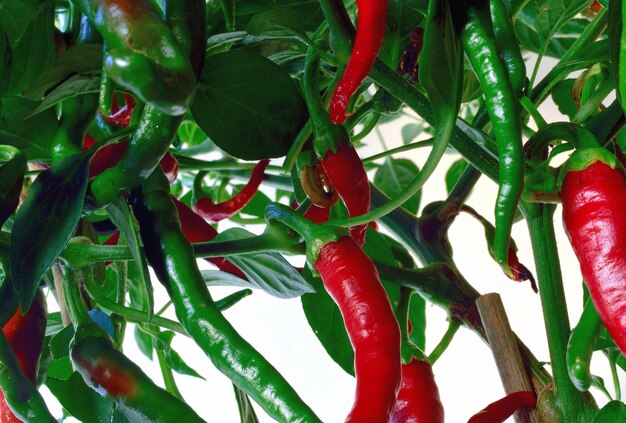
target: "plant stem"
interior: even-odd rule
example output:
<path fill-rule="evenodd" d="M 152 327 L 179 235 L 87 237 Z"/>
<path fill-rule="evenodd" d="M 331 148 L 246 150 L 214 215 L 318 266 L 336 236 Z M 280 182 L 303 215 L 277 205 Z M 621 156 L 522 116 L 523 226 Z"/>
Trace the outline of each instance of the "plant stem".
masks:
<path fill-rule="evenodd" d="M 553 224 L 554 205 L 531 203 L 523 203 L 522 209 L 527 221 L 535 261 L 540 295 L 555 386 L 555 394 L 560 413 L 563 421 L 572 422 L 584 421 L 590 411 L 585 405 L 582 395 L 572 384 L 568 374 L 566 358 L 567 344 L 569 339 L 570 327 Z"/>
<path fill-rule="evenodd" d="M 459 321 L 453 318 L 450 318 L 449 324 L 447 329 L 440 341 L 428 357 L 428 358 L 432 366 L 438 360 L 448 347 L 461 325 Z"/>
<path fill-rule="evenodd" d="M 527 112 L 528 112 L 535 122 L 539 130 L 547 125 L 546 121 L 535 106 L 530 100 L 527 96 L 523 96 L 520 100 L 521 104 Z"/>
<path fill-rule="evenodd" d="M 405 145 L 391 149 L 385 151 L 369 157 L 361 159 L 364 164 L 388 157 L 397 153 L 409 151 L 420 148 L 432 146 L 433 140 L 432 138 L 424 140 L 418 141 Z"/>
<path fill-rule="evenodd" d="M 165 352 L 162 348 L 156 348 L 156 352 L 164 383 L 166 390 L 176 397 L 182 399 L 182 395 L 179 390 L 176 383 L 172 370 L 168 364 L 166 359 Z M 157 333 L 159 332 L 158 328 L 155 328 Z"/>

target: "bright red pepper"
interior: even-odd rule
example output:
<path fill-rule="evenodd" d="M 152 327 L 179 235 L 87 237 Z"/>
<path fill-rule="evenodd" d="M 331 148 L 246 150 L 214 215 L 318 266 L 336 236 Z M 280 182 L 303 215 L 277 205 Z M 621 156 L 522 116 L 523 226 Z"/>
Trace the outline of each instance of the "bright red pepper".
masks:
<path fill-rule="evenodd" d="M 587 286 L 596 309 L 611 336 L 623 354 L 626 354 L 626 281 L 626 222 L 623 205 L 626 204 L 626 178 L 623 171 L 614 164 L 610 165 L 599 159 L 581 168 L 567 171 L 564 177 L 561 192 L 564 227 L 580 264 L 583 278 Z"/>
<path fill-rule="evenodd" d="M 192 208 L 195 212 L 209 222 L 217 222 L 230 217 L 242 210 L 249 202 L 256 193 L 265 176 L 264 173 L 266 168 L 270 161 L 266 159 L 258 162 L 253 169 L 249 182 L 233 197 L 226 201 L 216 204 L 208 197 L 201 197 Z"/>
<path fill-rule="evenodd" d="M 335 242 L 330 242 L 322 247 L 314 266 L 321 276 L 325 288 L 339 307 L 355 354 L 355 371 L 357 383 L 354 405 L 346 421 L 356 423 L 379 423 L 388 421 L 394 409 L 401 379 L 400 338 L 400 330 L 386 293 L 381 284 L 377 270 L 370 259 L 350 237 L 343 237 Z"/>
<path fill-rule="evenodd" d="M 123 141 L 118 143 L 106 145 L 97 152 L 92 159 L 90 165 L 90 170 L 89 174 L 92 178 L 97 176 L 106 170 L 114 166 L 122 157 L 128 145 L 128 141 Z M 166 175 L 170 184 L 174 183 L 177 179 L 179 166 L 175 157 L 167 151 L 160 162 L 161 167 Z M 97 142 L 90 135 L 86 135 L 84 141 L 83 149 L 89 148 Z"/>
<path fill-rule="evenodd" d="M 391 423 L 444 423 L 444 410 L 440 400 L 438 388 L 435 381 L 431 365 L 424 361 L 413 359 L 410 363 L 402 366 L 402 374 L 401 385 Z"/>
<path fill-rule="evenodd" d="M 44 295 L 39 291 L 27 313 L 22 316 L 20 308 L 2 329 L 7 340 L 17 358 L 21 368 L 25 375 L 33 384 L 37 384 L 37 372 L 45 334 L 47 310 Z M 7 404 L 1 391 L 0 392 L 0 422 L 5 423 L 21 423 L 21 420 L 14 415 Z"/>
<path fill-rule="evenodd" d="M 339 146 L 336 152 L 329 150 L 324 157 L 321 164 L 333 187 L 340 197 L 346 206 L 350 217 L 360 216 L 369 212 L 371 205 L 371 198 L 369 181 L 362 162 L 359 157 L 355 149 L 351 145 L 343 143 Z M 367 225 L 360 225 L 350 228 L 350 233 L 359 246 L 364 244 Z"/>
<path fill-rule="evenodd" d="M 126 94 L 122 94 L 126 104 L 121 108 L 118 107 L 117 101 L 115 96 L 113 96 L 112 105 L 112 115 L 107 116 L 101 113 L 104 118 L 108 121 L 115 124 L 125 127 L 129 126 L 131 119 L 133 110 L 136 104 L 135 98 L 130 95 Z"/>
<path fill-rule="evenodd" d="M 533 391 L 520 391 L 512 393 L 497 401 L 491 404 L 473 416 L 468 421 L 468 423 L 502 423 L 519 409 L 526 407 L 532 408 L 536 407 L 536 397 Z"/>
<path fill-rule="evenodd" d="M 215 238 L 218 234 L 217 230 L 210 225 L 200 216 L 185 204 L 181 202 L 172 196 L 172 199 L 176 206 L 178 212 L 182 230 L 187 240 L 192 243 L 201 242 L 208 242 Z M 213 264 L 221 270 L 239 277 L 243 279 L 247 279 L 243 272 L 227 260 L 221 257 L 215 258 L 205 258 L 205 260 Z"/>
<path fill-rule="evenodd" d="M 330 105 L 330 116 L 332 121 L 338 124 L 344 123 L 346 116 L 346 110 L 351 97 L 369 73 L 380 50 L 385 33 L 387 9 L 387 0 L 357 0 L 358 14 L 358 28 L 351 55 L 342 77 L 333 94 Z"/>

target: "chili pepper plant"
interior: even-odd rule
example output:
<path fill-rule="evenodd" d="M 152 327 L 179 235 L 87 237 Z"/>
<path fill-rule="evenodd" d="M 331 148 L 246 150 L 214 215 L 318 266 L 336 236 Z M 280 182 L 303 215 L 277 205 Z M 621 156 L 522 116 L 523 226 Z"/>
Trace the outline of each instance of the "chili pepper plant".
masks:
<path fill-rule="evenodd" d="M 0 422 L 52 422 L 68 417 L 85 422 L 175 422 L 226 421 L 220 410 L 239 410 L 231 421 L 440 423 L 444 421 L 501 422 L 513 415 L 520 422 L 617 422 L 626 420 L 620 385 L 626 366 L 626 40 L 622 0 L 356 0 L 253 1 L 249 0 L 0 0 L 0 363 Z M 252 331 L 238 316 L 254 314 L 254 297 L 291 304 L 300 328 L 279 319 Z M 310 351 L 350 387 L 335 398 L 303 388 L 317 369 L 292 351 Z M 197 392 L 232 385 L 232 401 L 190 400 L 189 382 Z M 467 399 L 449 392 L 491 392 L 461 418 L 451 410 Z M 540 319 L 528 319 L 509 293 L 529 300 Z M 473 263 L 466 262 L 461 241 L 471 233 Z M 489 362 L 492 378 L 473 371 L 472 362 Z M 542 350 L 528 334 L 546 334 Z M 296 362 L 301 376 L 295 379 L 286 362 Z M 478 349 L 465 348 L 472 341 L 485 343 Z M 472 194 L 488 187 L 487 197 Z M 560 256 L 575 261 L 562 266 Z"/>

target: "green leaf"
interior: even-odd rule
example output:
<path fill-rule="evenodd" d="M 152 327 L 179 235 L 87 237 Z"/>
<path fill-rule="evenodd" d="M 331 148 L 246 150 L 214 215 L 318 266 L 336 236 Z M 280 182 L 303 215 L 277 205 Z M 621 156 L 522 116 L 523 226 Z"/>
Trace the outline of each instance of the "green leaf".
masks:
<path fill-rule="evenodd" d="M 11 236 L 11 272 L 13 283 L 23 310 L 28 310 L 41 280 L 57 258 L 70 239 L 80 219 L 87 187 L 90 153 L 82 153 L 62 160 L 39 175 L 31 187 L 26 198 L 16 216 Z"/>
<path fill-rule="evenodd" d="M 264 217 L 265 208 L 272 202 L 267 195 L 260 191 L 257 191 L 250 201 L 246 205 L 240 212 L 241 214 L 248 215 L 260 218 Z M 238 193 L 243 186 L 237 186 L 236 189 Z"/>
<path fill-rule="evenodd" d="M 69 325 L 52 337 L 49 344 L 51 353 L 54 359 L 60 359 L 69 355 L 69 346 L 73 338 L 75 332 L 73 326 Z"/>
<path fill-rule="evenodd" d="M 233 383 L 233 387 L 237 403 L 241 421 L 241 423 L 258 423 L 258 417 L 257 417 L 251 402 L 248 396 L 235 385 Z"/>
<path fill-rule="evenodd" d="M 154 348 L 152 336 L 143 331 L 137 326 L 136 326 L 134 330 L 134 337 L 137 345 L 140 351 L 147 357 L 151 360 L 153 359 L 153 348 Z"/>
<path fill-rule="evenodd" d="M 403 0 L 389 0 L 387 9 L 386 30 L 385 35 L 379 56 L 382 61 L 393 69 L 396 69 L 409 40 L 411 30 L 420 25 L 426 12 L 427 2 L 421 0 L 417 3 Z"/>
<path fill-rule="evenodd" d="M 50 153 L 49 144 L 53 137 L 59 124 L 55 114 L 52 109 L 29 118 L 28 117 L 37 106 L 36 102 L 19 97 L 9 97 L 0 99 L 0 144 L 8 144 L 20 149 L 27 157 L 29 161 L 49 161 Z"/>
<path fill-rule="evenodd" d="M 450 193 L 458 181 L 465 170 L 467 169 L 468 163 L 466 160 L 461 158 L 453 163 L 450 167 L 446 173 L 445 177 L 446 189 L 448 194 Z"/>
<path fill-rule="evenodd" d="M 314 292 L 312 286 L 302 277 L 299 272 L 279 254 L 272 252 L 258 252 L 254 253 L 229 256 L 228 260 L 241 270 L 248 279 L 248 283 L 240 286 L 258 288 L 271 295 L 281 298 L 294 298 L 306 293 Z M 241 228 L 233 228 L 219 234 L 214 241 L 223 241 L 247 238 L 255 235 Z M 221 281 L 207 281 L 208 284 L 213 285 Z"/>
<path fill-rule="evenodd" d="M 86 385 L 81 375 L 74 371 L 69 379 L 65 381 L 49 377 L 46 383 L 46 385 L 68 413 L 72 416 L 84 423 L 109 423 L 114 407 L 114 402 L 106 397 L 100 395 Z"/>
<path fill-rule="evenodd" d="M 107 208 L 107 211 L 112 221 L 124 237 L 130 248 L 133 258 L 138 270 L 137 274 L 138 278 L 132 281 L 139 282 L 137 289 L 143 291 L 142 297 L 146 300 L 144 309 L 148 314 L 151 319 L 154 311 L 154 297 L 148 269 L 147 260 L 145 257 L 144 251 L 141 245 L 137 227 L 131 215 L 127 202 L 122 195 L 113 200 Z"/>
<path fill-rule="evenodd" d="M 9 65 L 10 71 L 4 71 L 2 78 L 6 80 L 6 93 L 0 93 L 2 95 L 19 95 L 38 79 L 42 69 L 47 68 L 54 58 L 55 47 L 54 38 L 54 1 L 39 1 L 37 7 L 33 8 L 36 13 L 28 12 L 34 18 L 12 49 Z M 1 2 L 2 8 L 5 2 Z"/>
<path fill-rule="evenodd" d="M 410 123 L 403 126 L 401 130 L 402 140 L 404 145 L 411 143 L 416 137 L 423 133 L 424 128 L 422 124 L 414 123 Z"/>
<path fill-rule="evenodd" d="M 99 93 L 100 85 L 100 76 L 92 76 L 74 75 L 46 95 L 44 99 L 36 109 L 31 113 L 34 115 L 46 110 L 60 102 L 67 99 L 85 94 L 92 94 Z"/>
<path fill-rule="evenodd" d="M 5 34 L 12 48 L 16 47 L 17 43 L 25 33 L 30 23 L 35 16 L 35 14 L 28 11 L 37 6 L 33 1 L 11 0 L 3 0 L 0 4 L 0 27 Z"/>
<path fill-rule="evenodd" d="M 572 119 L 577 114 L 578 110 L 574 100 L 572 91 L 576 80 L 572 78 L 563 80 L 556 84 L 551 94 L 552 99 L 561 113 Z"/>
<path fill-rule="evenodd" d="M 0 229 L 12 213 L 14 212 L 18 205 L 26 168 L 26 157 L 21 151 L 12 146 L 0 145 Z"/>
<path fill-rule="evenodd" d="M 239 49 L 210 56 L 206 60 L 205 65 L 191 111 L 198 124 L 214 143 L 228 153 L 240 159 L 255 160 L 284 156 L 307 118 L 305 105 L 292 80 L 282 69 L 264 57 L 243 49 Z"/>
<path fill-rule="evenodd" d="M 46 71 L 41 73 L 39 78 L 29 89 L 24 92 L 23 96 L 35 100 L 40 100 L 52 89 L 73 76 L 78 75 L 100 74 L 102 65 L 102 45 L 98 44 L 85 44 L 71 48 L 60 56 L 55 61 Z"/>
<path fill-rule="evenodd" d="M 253 16 L 249 22 L 246 29 L 248 34 L 256 36 L 291 37 L 295 34 L 304 33 L 303 23 L 300 15 L 293 9 L 276 10 L 264 11 Z"/>
<path fill-rule="evenodd" d="M 418 168 L 411 160 L 405 159 L 395 159 L 389 156 L 377 171 L 374 178 L 374 184 L 390 198 L 397 196 L 413 179 L 419 172 Z M 421 197 L 421 191 L 419 191 L 403 204 L 402 208 L 416 215 L 419 208 Z"/>
<path fill-rule="evenodd" d="M 611 401 L 605 405 L 602 409 L 600 409 L 594 417 L 591 423 L 614 423 L 619 422 L 626 421 L 626 405 L 620 401 Z"/>
<path fill-rule="evenodd" d="M 626 34 L 623 23 L 624 9 L 624 4 L 622 0 L 612 0 L 609 4 L 608 28 L 612 65 L 617 84 L 617 96 L 622 106 L 622 110 L 626 110 L 626 44 Z"/>
<path fill-rule="evenodd" d="M 180 355 L 171 347 L 171 343 L 175 334 L 171 331 L 164 331 L 155 336 L 155 348 L 164 352 L 167 365 L 177 373 L 202 379 L 205 380 L 201 375 L 187 364 L 184 361 Z"/>

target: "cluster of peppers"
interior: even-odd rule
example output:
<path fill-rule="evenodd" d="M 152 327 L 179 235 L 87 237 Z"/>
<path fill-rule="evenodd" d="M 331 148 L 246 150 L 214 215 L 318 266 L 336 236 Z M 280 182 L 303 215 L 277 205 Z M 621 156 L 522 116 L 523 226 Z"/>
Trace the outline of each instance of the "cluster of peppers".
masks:
<path fill-rule="evenodd" d="M 276 420 L 290 422 L 321 421 L 276 369 L 231 326 L 210 294 L 197 265 L 192 243 L 207 243 L 219 234 L 211 224 L 236 215 L 249 203 L 262 184 L 269 159 L 256 163 L 247 184 L 229 200 L 217 203 L 207 196 L 197 198 L 191 207 L 170 194 L 170 186 L 178 179 L 179 163 L 169 149 L 190 105 L 202 71 L 207 38 L 204 0 L 165 1 L 164 18 L 149 1 L 77 0 L 73 2 L 83 15 L 77 44 L 92 42 L 101 35 L 105 53 L 99 98 L 70 99 L 63 103 L 60 130 L 53 136 L 52 165 L 82 150 L 91 152 L 86 212 L 106 207 L 124 193 L 138 223 L 145 256 L 170 297 L 183 330 L 200 346 L 214 365 Z M 409 340 L 408 295 L 395 313 L 383 286 L 376 266 L 363 250 L 368 224 L 352 225 L 348 231 L 330 222 L 332 208 L 341 198 L 350 219 L 370 214 L 371 193 L 366 171 L 343 125 L 354 94 L 372 70 L 384 38 L 387 8 L 386 0 L 358 1 L 358 26 L 352 51 L 326 111 L 319 89 L 320 57 L 312 46 L 307 52 L 303 77 L 303 90 L 315 137 L 298 158 L 297 179 L 306 195 L 304 211 L 273 203 L 264 212 L 269 227 L 275 225 L 306 244 L 307 263 L 338 306 L 355 354 L 356 394 L 346 422 L 443 422 L 443 410 L 429 358 Z M 572 332 L 567 359 L 571 380 L 579 390 L 587 390 L 592 382 L 588 364 L 603 324 L 621 352 L 626 354 L 626 268 L 622 259 L 626 228 L 620 206 L 626 199 L 626 177 L 620 163 L 585 128 L 570 123 L 543 126 L 528 142 L 526 152 L 535 172 L 546 172 L 545 150 L 558 140 L 570 141 L 576 151 L 562 168 L 559 183 L 565 228 L 579 261 L 590 298 L 580 323 Z M 524 63 L 513 28 L 510 7 L 504 0 L 468 0 L 448 5 L 446 1 L 430 0 L 429 12 L 439 20 L 442 9 L 449 13 L 457 35 L 486 96 L 484 108 L 496 141 L 499 161 L 499 194 L 496 202 L 495 229 L 487 225 L 493 256 L 512 280 L 535 279 L 517 259 L 510 234 L 524 183 L 524 155 L 521 112 L 517 99 L 527 89 Z M 71 362 L 86 384 L 112 400 L 124 414 L 147 421 L 203 421 L 184 401 L 153 383 L 143 371 L 119 351 L 108 333 L 93 321 L 82 285 L 90 286 L 96 271 L 64 268 L 62 287 L 57 287 L 75 328 L 70 350 Z M 45 330 L 46 306 L 40 290 L 23 316 L 5 277 L 0 296 L 8 298 L 2 311 L 9 317 L 0 336 L 0 386 L 5 396 L 0 402 L 0 421 L 54 421 L 34 387 Z M 470 419 L 470 423 L 503 421 L 520 408 L 537 406 L 535 392 L 519 391 L 493 403 Z M 95 119 L 105 120 L 116 131 L 134 125 L 130 140 L 104 145 L 85 132 L 88 123 Z M 246 274 L 225 258 L 209 258 L 220 269 L 245 280 Z M 420 56 L 421 40 L 410 45 L 412 56 Z M 432 33 L 427 27 L 424 45 L 427 50 Z M 109 246 L 118 242 L 119 233 L 106 241 Z"/>

